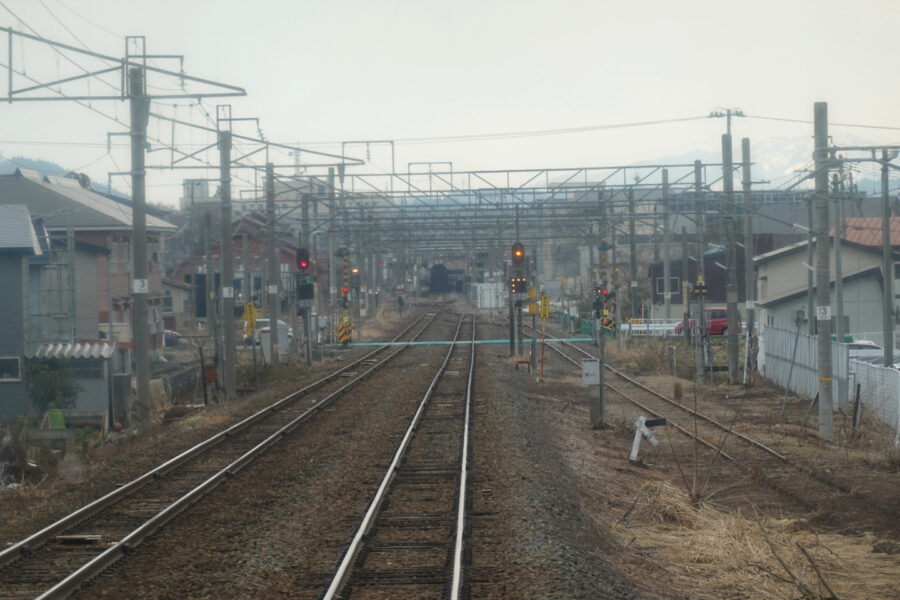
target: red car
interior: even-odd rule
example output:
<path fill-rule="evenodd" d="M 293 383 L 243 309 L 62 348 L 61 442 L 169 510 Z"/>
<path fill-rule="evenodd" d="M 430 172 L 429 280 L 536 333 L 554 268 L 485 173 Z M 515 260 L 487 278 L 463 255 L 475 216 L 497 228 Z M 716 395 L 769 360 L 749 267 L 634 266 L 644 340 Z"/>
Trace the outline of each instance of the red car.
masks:
<path fill-rule="evenodd" d="M 727 309 L 723 307 L 713 307 L 711 308 L 706 308 L 706 327 L 709 335 L 726 335 L 728 323 L 727 320 Z M 679 334 L 683 332 L 683 322 L 678 322 L 675 327 L 674 333 Z M 695 327 L 695 319 L 687 321 L 692 332 Z M 737 332 L 741 333 L 741 321 L 739 316 L 737 323 Z"/>

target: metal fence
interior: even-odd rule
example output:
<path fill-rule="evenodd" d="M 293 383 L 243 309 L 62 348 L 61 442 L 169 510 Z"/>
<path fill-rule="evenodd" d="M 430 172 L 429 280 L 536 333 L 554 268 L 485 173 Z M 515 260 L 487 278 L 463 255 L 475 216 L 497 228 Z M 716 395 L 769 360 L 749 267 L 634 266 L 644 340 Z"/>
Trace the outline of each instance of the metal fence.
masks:
<path fill-rule="evenodd" d="M 894 440 L 894 445 L 900 445 L 900 370 L 876 366 L 859 361 L 851 360 L 851 375 L 855 375 L 855 382 L 860 388 L 860 403 L 863 411 L 871 413 L 884 423 L 895 429 Z M 855 384 L 852 388 L 855 394 Z"/>
<path fill-rule="evenodd" d="M 763 358 L 758 366 L 766 378 L 798 394 L 813 398 L 818 391 L 818 370 L 817 337 L 805 334 L 796 330 L 792 331 L 767 326 L 760 338 L 758 356 Z M 832 366 L 835 385 L 832 386 L 835 406 L 848 407 L 849 351 L 847 344 L 832 342 Z"/>
<path fill-rule="evenodd" d="M 900 370 L 876 366 L 849 358 L 849 345 L 833 341 L 831 345 L 834 384 L 833 389 L 835 406 L 847 409 L 850 405 L 850 397 L 856 393 L 856 383 L 860 386 L 859 394 L 862 410 L 872 414 L 885 424 L 895 429 L 895 444 L 900 444 Z M 818 370 L 817 337 L 802 333 L 770 327 L 766 327 L 759 343 L 759 370 L 768 379 L 798 394 L 813 398 L 818 391 Z"/>

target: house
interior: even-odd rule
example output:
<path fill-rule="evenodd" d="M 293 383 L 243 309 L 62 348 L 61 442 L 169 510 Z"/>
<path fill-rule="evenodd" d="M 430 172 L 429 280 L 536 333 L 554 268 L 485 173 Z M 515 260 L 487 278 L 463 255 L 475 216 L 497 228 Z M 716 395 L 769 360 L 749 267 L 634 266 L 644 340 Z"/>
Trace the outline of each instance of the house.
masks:
<path fill-rule="evenodd" d="M 71 234 L 76 245 L 75 274 L 75 303 L 79 334 L 97 338 L 99 330 L 110 330 L 109 321 L 122 349 L 121 364 L 130 364 L 131 330 L 132 214 L 130 208 L 82 186 L 76 178 L 40 176 L 37 172 L 20 168 L 13 174 L 0 177 L 0 205 L 15 203 L 27 205 L 31 214 L 41 219 L 50 237 L 65 239 Z M 151 319 L 151 348 L 162 347 L 162 328 L 161 306 L 163 293 L 160 261 L 163 250 L 163 234 L 175 231 L 174 226 L 149 214 L 146 219 L 148 243 L 148 301 Z"/>
<path fill-rule="evenodd" d="M 843 285 L 844 329 L 847 333 L 869 337 L 883 330 L 882 313 L 883 283 L 881 237 L 881 218 L 854 218 L 845 220 L 846 238 L 841 243 L 842 280 Z M 812 265 L 807 265 L 807 242 L 803 241 L 753 258 L 757 274 L 757 303 L 760 325 L 791 329 L 809 320 L 807 297 L 808 273 L 815 268 L 815 251 Z M 891 222 L 891 240 L 894 268 L 887 275 L 893 278 L 896 291 L 897 262 L 900 258 L 900 218 L 892 217 Z M 831 287 L 832 331 L 835 331 L 835 287 L 834 238 L 833 233 L 828 238 L 829 246 Z M 894 314 L 900 313 L 900 304 L 894 307 Z"/>
<path fill-rule="evenodd" d="M 29 406 L 25 378 L 25 350 L 27 321 L 24 317 L 27 304 L 28 259 L 33 256 L 40 256 L 42 252 L 27 207 L 20 205 L 2 205 L 0 209 L 0 279 L 7 284 L 0 287 L 0 329 L 3 333 L 0 337 L 0 420 L 11 421 L 25 413 Z"/>
<path fill-rule="evenodd" d="M 162 279 L 164 293 L 162 301 L 162 311 L 165 330 L 176 330 L 190 328 L 191 302 L 191 286 L 186 283 L 166 278 Z"/>
<path fill-rule="evenodd" d="M 263 293 L 267 270 L 265 260 L 267 249 L 267 236 L 265 218 L 261 215 L 256 214 L 239 218 L 232 225 L 232 252 L 234 269 L 235 307 L 237 314 L 241 313 L 246 302 L 251 301 L 259 307 L 264 307 L 268 300 L 267 294 Z M 205 319 L 207 315 L 207 263 L 214 270 L 212 283 L 215 289 L 220 285 L 221 275 L 218 269 L 221 264 L 221 242 L 216 238 L 205 254 L 191 256 L 180 263 L 168 276 L 171 281 L 181 283 L 194 290 L 194 314 L 197 319 Z M 281 234 L 277 242 L 277 252 L 280 264 L 282 301 L 291 295 L 293 277 L 298 274 L 296 241 Z M 327 257 L 325 263 L 327 280 Z"/>
<path fill-rule="evenodd" d="M 710 304 L 726 304 L 726 250 L 720 247 L 707 250 L 703 255 L 705 279 L 707 287 L 706 302 Z M 651 301 L 654 315 L 660 314 L 665 301 L 664 266 L 663 260 L 649 263 L 649 275 L 651 283 Z M 682 281 L 683 257 L 670 259 L 670 280 L 669 285 L 671 306 L 681 306 L 683 298 Z M 738 246 L 735 261 L 739 304 L 743 305 L 745 298 L 745 276 L 743 248 Z M 696 258 L 688 256 L 688 283 L 692 286 L 697 280 L 698 264 Z M 681 317 L 681 309 L 672 312 L 674 317 Z M 693 302 L 693 298 L 689 298 L 689 302 Z"/>
<path fill-rule="evenodd" d="M 27 291 L 27 308 L 20 316 L 25 324 L 25 356 L 41 359 L 71 359 L 84 362 L 74 368 L 84 379 L 76 410 L 102 411 L 112 404 L 110 380 L 111 372 L 130 373 L 132 342 L 132 298 L 131 290 L 133 222 L 131 208 L 84 187 L 78 178 L 40 176 L 37 172 L 18 168 L 14 174 L 0 176 L 0 206 L 25 205 L 42 230 L 38 238 L 43 247 L 43 255 L 31 257 L 26 285 L 19 288 Z M 149 306 L 151 348 L 163 348 L 161 256 L 164 250 L 163 234 L 175 231 L 174 226 L 148 214 L 147 219 Z"/>

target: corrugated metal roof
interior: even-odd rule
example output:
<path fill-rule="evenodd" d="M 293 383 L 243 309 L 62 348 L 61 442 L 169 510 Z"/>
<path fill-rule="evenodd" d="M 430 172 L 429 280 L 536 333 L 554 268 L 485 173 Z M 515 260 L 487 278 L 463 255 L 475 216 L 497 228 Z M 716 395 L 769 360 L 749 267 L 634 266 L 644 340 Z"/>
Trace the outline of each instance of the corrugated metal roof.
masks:
<path fill-rule="evenodd" d="M 26 350 L 26 357 L 31 358 L 108 358 L 114 353 L 115 346 L 107 342 L 79 343 L 62 343 L 43 343 L 30 345 Z"/>
<path fill-rule="evenodd" d="M 31 216 L 26 205 L 16 204 L 0 205 L 0 249 L 16 251 L 20 251 L 26 254 L 38 255 L 42 253 L 38 239 L 31 221 Z"/>
<path fill-rule="evenodd" d="M 55 177 L 41 178 L 36 172 L 19 168 L 14 175 L 0 176 L 0 204 L 26 204 L 32 214 L 42 217 L 48 230 L 64 229 L 70 225 L 77 230 L 131 230 L 133 225 L 131 209 L 102 195 L 81 187 L 74 179 Z M 146 223 L 148 231 L 175 231 L 175 226 L 159 218 L 147 214 Z"/>

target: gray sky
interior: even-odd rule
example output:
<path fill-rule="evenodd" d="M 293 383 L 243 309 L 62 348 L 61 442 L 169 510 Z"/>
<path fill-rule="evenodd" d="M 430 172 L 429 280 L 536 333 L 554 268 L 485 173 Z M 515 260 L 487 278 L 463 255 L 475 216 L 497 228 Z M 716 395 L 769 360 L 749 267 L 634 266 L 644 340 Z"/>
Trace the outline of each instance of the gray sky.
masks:
<path fill-rule="evenodd" d="M 599 126 L 703 117 L 718 107 L 737 107 L 749 116 L 734 120 L 736 157 L 741 137 L 751 137 L 755 160 L 772 163 L 774 184 L 797 162 L 776 156 L 791 143 L 802 144 L 812 136 L 812 124 L 753 118 L 748 115 L 811 121 L 814 101 L 828 101 L 830 122 L 893 126 L 898 130 L 830 127 L 836 143 L 892 143 L 900 141 L 900 117 L 896 113 L 895 39 L 900 27 L 900 4 L 896 0 L 666 1 L 495 1 L 273 1 L 2 0 L 0 24 L 27 31 L 26 24 L 47 38 L 115 56 L 124 54 L 124 35 L 146 35 L 149 53 L 184 54 L 186 73 L 246 88 L 247 97 L 203 102 L 211 114 L 216 103 L 231 102 L 234 116 L 259 117 L 267 139 L 340 154 L 340 140 L 396 139 L 396 167 L 404 172 L 411 161 L 452 161 L 455 170 L 619 165 L 689 155 L 697 151 L 718 152 L 725 119 L 701 119 L 608 129 Z M 105 182 L 108 171 L 128 169 L 127 137 L 113 138 L 118 146 L 106 154 L 106 132 L 124 130 L 120 124 L 70 102 L 6 103 L 0 115 L 0 153 L 48 159 Z M 73 74 L 67 61 L 24 42 L 14 44 L 14 67 L 36 78 Z M 181 177 L 213 177 L 214 171 L 150 173 L 148 195 L 151 201 L 176 204 Z M 183 100 L 154 110 L 209 125 L 201 110 Z M 385 147 L 374 146 L 365 172 L 390 170 L 390 156 Z M 93 108 L 128 122 L 126 102 L 92 102 Z M 580 128 L 567 134 L 496 136 L 492 139 L 451 139 L 458 136 L 531 132 Z M 208 141 L 204 133 L 179 130 L 178 143 L 193 149 Z M 169 125 L 151 120 L 150 135 L 169 136 Z M 150 153 L 148 164 L 164 164 L 169 154 Z M 127 179 L 118 178 L 113 187 L 129 190 Z M 363 147 L 351 152 L 366 159 Z M 90 91 L 106 90 L 96 82 Z"/>

